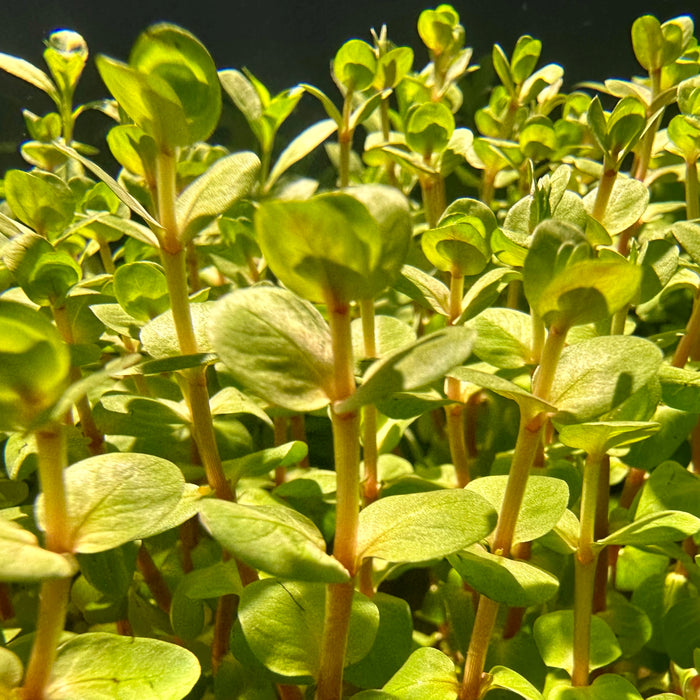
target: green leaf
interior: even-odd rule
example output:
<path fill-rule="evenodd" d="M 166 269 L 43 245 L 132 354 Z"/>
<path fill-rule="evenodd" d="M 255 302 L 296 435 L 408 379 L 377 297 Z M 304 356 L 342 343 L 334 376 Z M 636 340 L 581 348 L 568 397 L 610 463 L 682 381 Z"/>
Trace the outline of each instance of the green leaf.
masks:
<path fill-rule="evenodd" d="M 513 539 L 514 543 L 532 541 L 548 533 L 560 521 L 568 505 L 569 491 L 567 483 L 560 479 L 543 476 L 531 476 L 528 480 L 516 523 Z M 467 485 L 466 490 L 475 492 L 487 500 L 499 513 L 502 505 L 508 478 L 505 474 L 480 478 L 472 481 Z"/>
<path fill-rule="evenodd" d="M 594 680 L 590 687 L 554 687 L 548 697 L 552 700 L 641 700 L 642 696 L 632 684 L 622 676 L 611 674 L 604 674 Z"/>
<path fill-rule="evenodd" d="M 519 38 L 513 51 L 510 63 L 511 74 L 515 83 L 521 84 L 531 75 L 540 56 L 542 45 L 540 41 L 528 35 L 524 35 Z"/>
<path fill-rule="evenodd" d="M 258 660 L 273 673 L 292 678 L 315 678 L 319 671 L 326 592 L 327 586 L 317 583 L 263 579 L 246 586 L 241 597 L 239 612 L 239 618 L 245 639 Z M 355 591 L 350 621 L 345 665 L 355 663 L 365 656 L 372 647 L 379 624 L 379 611 L 372 601 Z"/>
<path fill-rule="evenodd" d="M 629 657 L 638 653 L 652 637 L 652 623 L 644 610 L 630 603 L 624 595 L 615 593 L 608 598 L 606 609 L 598 614 L 601 618 L 607 622 L 615 634 L 620 644 L 624 657 Z"/>
<path fill-rule="evenodd" d="M 308 455 L 308 446 L 302 441 L 293 441 L 275 447 L 269 448 L 232 460 L 226 460 L 223 464 L 224 471 L 228 478 L 235 482 L 244 477 L 259 476 L 269 473 L 279 467 L 293 466 L 303 460 Z"/>
<path fill-rule="evenodd" d="M 689 20 L 692 28 L 692 20 L 688 17 L 680 17 L 675 20 L 670 20 L 661 24 L 657 18 L 651 15 L 645 15 L 636 19 L 632 27 L 632 42 L 635 55 L 638 61 L 650 74 L 675 61 L 682 54 L 687 42 L 682 20 Z"/>
<path fill-rule="evenodd" d="M 563 351 L 560 358 L 550 392 L 550 400 L 559 410 L 554 419 L 560 423 L 587 422 L 609 411 L 647 384 L 656 374 L 662 362 L 662 353 L 654 344 L 643 338 L 619 335 L 593 338 L 570 346 Z"/>
<path fill-rule="evenodd" d="M 479 593 L 486 595 L 491 600 L 513 607 L 526 607 L 543 603 L 550 599 L 556 594 L 559 587 L 558 579 L 552 574 L 525 561 L 515 560 L 488 552 L 485 548 L 479 545 L 475 545 L 448 558 L 450 562 L 467 584 Z"/>
<path fill-rule="evenodd" d="M 606 318 L 625 306 L 636 296 L 641 279 L 641 269 L 623 259 L 606 261 L 592 259 L 592 250 L 581 232 L 568 224 L 553 219 L 542 223 L 536 228 L 523 269 L 523 278 L 525 293 L 534 311 L 549 325 L 564 327 L 592 322 Z"/>
<path fill-rule="evenodd" d="M 690 369 L 680 368 L 664 364 L 661 368 L 659 375 L 661 384 L 663 403 L 672 408 L 690 413 L 700 414 L 700 373 Z"/>
<path fill-rule="evenodd" d="M 601 223 L 609 235 L 613 236 L 622 232 L 634 224 L 645 214 L 649 201 L 649 191 L 643 183 L 633 178 L 627 178 L 619 175 L 616 179 Z M 584 205 L 589 214 L 592 212 L 597 192 L 597 187 L 586 195 L 583 200 Z"/>
<path fill-rule="evenodd" d="M 6 692 L 9 698 L 11 689 L 20 686 L 23 673 L 23 668 L 22 663 L 18 656 L 4 647 L 0 649 L 0 691 Z"/>
<path fill-rule="evenodd" d="M 272 271 L 289 288 L 309 301 L 343 304 L 352 300 L 373 298 L 396 278 L 407 254 L 411 233 L 407 202 L 394 188 L 378 185 L 365 185 L 347 191 L 320 194 L 304 201 L 268 201 L 259 206 L 255 219 L 259 245 Z M 279 231 L 286 231 L 284 236 L 279 236 Z"/>
<path fill-rule="evenodd" d="M 182 355 L 179 341 L 171 311 L 169 310 L 154 318 L 143 326 L 140 333 L 140 340 L 146 352 L 154 359 L 163 359 Z M 190 304 L 189 309 L 193 325 L 195 337 L 201 352 L 209 353 L 213 352 L 207 332 L 210 322 L 210 317 L 215 309 L 215 302 L 202 302 Z"/>
<path fill-rule="evenodd" d="M 107 143 L 113 156 L 122 167 L 134 174 L 143 177 L 155 177 L 155 161 L 157 148 L 154 140 L 139 127 L 134 124 L 120 124 L 111 128 L 106 137 Z"/>
<path fill-rule="evenodd" d="M 83 70 L 88 57 L 88 50 L 85 41 L 81 35 L 69 30 L 60 30 L 52 32 L 49 36 L 43 56 L 63 96 L 72 96 Z"/>
<path fill-rule="evenodd" d="M 430 647 L 421 647 L 412 653 L 408 660 L 383 688 L 386 693 L 401 700 L 456 700 L 458 694 L 459 686 L 456 676 L 454 665 L 450 658 L 436 648 Z"/>
<path fill-rule="evenodd" d="M 293 165 L 310 153 L 336 131 L 338 127 L 337 123 L 331 119 L 325 119 L 309 127 L 291 141 L 282 152 L 272 168 L 265 184 L 265 191 L 269 191 L 281 176 L 285 172 Z"/>
<path fill-rule="evenodd" d="M 446 149 L 455 128 L 455 120 L 453 114 L 446 105 L 441 102 L 428 102 L 416 106 L 409 112 L 406 125 L 406 142 L 411 149 L 425 158 L 429 158 L 432 154 L 441 153 Z"/>
<path fill-rule="evenodd" d="M 0 580 L 7 582 L 35 582 L 55 578 L 64 578 L 71 577 L 79 570 L 75 559 L 70 555 L 59 554 L 42 548 L 33 534 L 12 521 L 0 517 L 0 546 L 2 553 L 0 560 Z"/>
<path fill-rule="evenodd" d="M 96 60 L 97 66 L 103 80 L 120 105 L 140 128 L 155 139 L 160 148 L 171 149 L 178 146 L 185 146 L 208 139 L 218 122 L 221 109 L 221 88 L 214 63 L 204 46 L 189 32 L 172 24 L 160 23 L 150 27 L 139 36 L 131 52 L 129 66 L 100 55 Z"/>
<path fill-rule="evenodd" d="M 494 666 L 488 673 L 490 680 L 489 688 L 501 688 L 528 700 L 542 700 L 542 695 L 529 681 L 518 673 L 511 669 L 503 666 Z"/>
<path fill-rule="evenodd" d="M 200 665 L 193 653 L 180 646 L 154 639 L 128 637 L 104 633 L 85 633 L 76 636 L 60 646 L 45 693 L 50 700 L 71 700 L 77 697 L 92 700 L 109 696 L 127 700 L 179 700 L 187 695 L 200 677 Z"/>
<path fill-rule="evenodd" d="M 379 625 L 373 646 L 362 660 L 345 669 L 344 680 L 361 688 L 374 688 L 383 686 L 408 658 L 412 648 L 412 633 L 413 629 L 410 607 L 406 601 L 380 591 L 372 597 L 372 602 L 376 605 L 379 612 Z"/>
<path fill-rule="evenodd" d="M 55 85 L 46 73 L 29 62 L 23 59 L 0 52 L 0 69 L 33 85 L 43 91 L 53 100 L 56 105 L 60 105 L 60 96 Z"/>
<path fill-rule="evenodd" d="M 7 268 L 12 272 L 17 282 L 32 301 L 41 306 L 55 305 L 60 307 L 65 305 L 65 299 L 72 288 L 81 280 L 81 268 L 68 251 L 60 248 L 55 248 L 44 238 L 29 232 L 14 238 L 3 248 L 2 259 Z"/>
<path fill-rule="evenodd" d="M 9 170 L 4 176 L 5 197 L 14 215 L 21 221 L 41 235 L 61 234 L 72 220 L 75 206 L 74 196 L 68 185 L 56 175 L 40 171 L 28 172 L 17 170 Z"/>
<path fill-rule="evenodd" d="M 329 329 L 319 312 L 311 305 L 284 289 L 260 286 L 237 291 L 217 302 L 210 325 L 211 343 L 238 383 L 271 402 L 293 411 L 310 411 L 326 406 L 333 393 L 332 349 Z"/>
<path fill-rule="evenodd" d="M 131 584 L 135 570 L 139 546 L 132 541 L 117 548 L 91 554 L 80 554 L 76 557 L 80 566 L 80 571 L 90 585 L 111 599 L 117 599 L 125 597 Z"/>
<path fill-rule="evenodd" d="M 119 105 L 135 123 L 141 129 L 154 140 L 160 150 L 169 149 L 191 145 L 184 111 L 177 94 L 171 85 L 156 76 L 151 77 L 124 63 L 99 54 L 95 60 L 101 78 Z"/>
<path fill-rule="evenodd" d="M 160 266 L 155 263 L 147 261 L 137 261 L 119 266 L 114 274 L 113 282 L 115 295 L 119 304 L 127 313 L 140 321 L 145 322 L 167 311 L 170 305 L 167 283 L 164 272 Z"/>
<path fill-rule="evenodd" d="M 583 449 L 587 454 L 602 455 L 612 449 L 628 445 L 645 439 L 659 430 L 659 425 L 652 422 L 631 421 L 627 422 L 617 421 L 613 422 L 584 423 L 562 426 L 559 432 L 559 438 L 562 443 L 576 449 Z"/>
<path fill-rule="evenodd" d="M 243 589 L 243 585 L 241 581 L 236 562 L 232 560 L 218 562 L 205 568 L 193 570 L 185 575 L 180 585 L 185 596 L 193 600 L 200 600 L 219 597 L 223 595 L 233 594 L 240 595 Z"/>
<path fill-rule="evenodd" d="M 396 289 L 427 308 L 431 308 L 438 313 L 444 316 L 449 316 L 449 289 L 443 282 L 415 267 L 405 264 L 401 269 L 401 276 L 394 285 Z"/>
<path fill-rule="evenodd" d="M 490 308 L 483 311 L 467 323 L 467 327 L 476 330 L 476 336 L 472 352 L 483 361 L 502 369 L 516 369 L 532 363 L 532 321 L 529 315 L 513 309 L 501 308 Z"/>
<path fill-rule="evenodd" d="M 684 511 L 700 518 L 700 479 L 676 462 L 666 461 L 656 467 L 645 482 L 636 507 L 636 518 L 663 511 L 668 510 Z"/>
<path fill-rule="evenodd" d="M 667 653 L 675 663 L 684 668 L 692 668 L 694 664 L 694 650 L 700 647 L 700 601 L 695 597 L 681 600 L 671 607 L 663 617 L 663 638 Z"/>
<path fill-rule="evenodd" d="M 414 57 L 414 52 L 409 46 L 394 47 L 379 57 L 375 79 L 373 84 L 376 89 L 381 90 L 391 88 L 395 88 L 412 68 Z"/>
<path fill-rule="evenodd" d="M 467 367 L 459 367 L 448 373 L 448 377 L 453 377 L 463 382 L 467 382 L 492 391 L 501 396 L 515 401 L 523 412 L 530 410 L 537 412 L 544 411 L 552 413 L 556 412 L 555 406 L 533 395 L 516 384 L 497 375 L 484 372 Z"/>
<path fill-rule="evenodd" d="M 28 307 L 15 302 L 0 300 L 0 430 L 7 431 L 29 428 L 33 422 L 45 415 L 59 399 L 66 387 L 70 366 L 70 357 L 67 345 L 63 342 L 54 326 L 43 315 Z"/>
<path fill-rule="evenodd" d="M 415 331 L 403 321 L 393 316 L 378 313 L 374 320 L 375 349 L 376 353 L 375 357 L 370 357 L 366 355 L 361 318 L 354 319 L 351 324 L 353 351 L 353 356 L 356 362 L 361 360 L 374 359 L 385 356 L 410 345 L 414 343 L 416 339 Z"/>
<path fill-rule="evenodd" d="M 664 405 L 659 405 L 651 419 L 661 425 L 660 430 L 643 442 L 631 446 L 624 459 L 626 464 L 640 469 L 652 470 L 666 460 L 671 458 L 681 444 L 685 443 L 691 430 L 697 422 L 697 414 L 674 409 Z"/>
<path fill-rule="evenodd" d="M 193 516 L 197 510 L 195 502 L 190 503 L 181 471 L 171 462 L 156 456 L 132 453 L 112 453 L 94 456 L 76 463 L 66 469 L 64 475 L 68 521 L 68 538 L 72 551 L 80 553 L 102 552 L 133 540 L 145 538 L 167 530 Z M 37 517 L 40 525 L 44 528 L 44 495 L 37 500 Z"/>
<path fill-rule="evenodd" d="M 339 583 L 349 580 L 349 574 L 337 560 L 326 554 L 324 537 L 311 521 L 287 506 L 248 506 L 216 500 L 204 500 L 199 505 L 200 519 L 216 540 L 233 555 L 253 567 L 285 579 Z"/>
<path fill-rule="evenodd" d="M 445 376 L 449 370 L 462 363 L 470 354 L 474 331 L 456 326 L 446 328 L 423 337 L 410 346 L 399 350 L 373 364 L 366 374 L 361 385 L 354 394 L 347 399 L 336 404 L 335 410 L 340 413 L 348 412 L 370 403 L 374 403 L 395 393 L 417 389 Z"/>
<path fill-rule="evenodd" d="M 533 630 L 534 637 L 539 650 L 546 665 L 551 667 L 564 669 L 571 675 L 573 668 L 573 655 L 574 623 L 573 610 L 561 610 L 554 612 L 546 613 L 535 620 Z M 608 625 L 599 616 L 591 616 L 589 671 L 608 665 L 621 656 L 621 649 L 614 634 Z"/>
<path fill-rule="evenodd" d="M 421 245 L 423 252 L 430 262 L 441 271 L 449 272 L 454 276 L 470 276 L 480 274 L 485 268 L 490 260 L 490 252 L 486 239 L 486 234 L 479 220 L 468 220 L 469 216 L 424 232 L 421 238 Z"/>
<path fill-rule="evenodd" d="M 677 270 L 679 259 L 679 250 L 672 240 L 666 239 L 653 239 L 643 244 L 638 263 L 642 266 L 642 278 L 639 301 L 643 303 L 648 301 L 661 292 Z"/>
<path fill-rule="evenodd" d="M 59 142 L 54 142 L 53 147 L 71 158 L 75 159 L 107 185 L 114 194 L 127 206 L 157 230 L 162 228 L 160 225 L 138 200 L 134 197 L 112 177 L 95 163 L 83 156 L 78 151 Z M 154 244 L 157 244 L 157 239 L 153 236 L 147 236 L 145 233 L 140 236 L 134 236 L 140 240 L 146 238 Z"/>
<path fill-rule="evenodd" d="M 504 51 L 499 44 L 494 44 L 492 52 L 492 60 L 493 66 L 497 74 L 503 85 L 510 94 L 514 94 L 515 90 L 509 62 L 508 58 Z"/>
<path fill-rule="evenodd" d="M 361 91 L 373 84 L 377 67 L 377 61 L 375 53 L 370 45 L 360 39 L 353 39 L 344 43 L 335 55 L 332 68 L 334 77 L 349 91 Z"/>
<path fill-rule="evenodd" d="M 631 523 L 617 530 L 607 537 L 597 542 L 600 547 L 611 545 L 626 545 L 641 546 L 672 541 L 680 541 L 700 531 L 700 518 L 688 513 L 680 511 L 659 511 L 642 516 Z"/>
<path fill-rule="evenodd" d="M 211 220 L 220 215 L 238 200 L 246 196 L 257 179 L 261 162 L 255 154 L 248 152 L 239 152 L 219 159 L 201 175 L 194 180 L 178 197 L 176 203 L 176 215 L 178 227 L 183 236 L 183 240 L 189 240 Z"/>
<path fill-rule="evenodd" d="M 447 556 L 487 536 L 495 526 L 497 517 L 494 509 L 480 496 L 465 490 L 440 490 L 423 493 L 390 496 L 377 500 L 361 511 L 359 518 L 357 552 L 358 558 L 376 557 L 393 562 L 419 562 Z"/>

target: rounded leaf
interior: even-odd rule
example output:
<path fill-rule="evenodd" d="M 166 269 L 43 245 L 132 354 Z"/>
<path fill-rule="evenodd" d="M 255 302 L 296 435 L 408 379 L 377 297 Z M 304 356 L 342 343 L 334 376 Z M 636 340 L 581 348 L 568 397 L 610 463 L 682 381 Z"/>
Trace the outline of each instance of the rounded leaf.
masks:
<path fill-rule="evenodd" d="M 191 33 L 176 25 L 165 23 L 160 23 L 150 27 L 140 35 L 131 51 L 129 62 L 134 68 L 151 79 L 156 78 L 167 84 L 177 96 L 185 117 L 188 137 L 188 145 L 208 138 L 218 124 L 221 108 L 221 88 L 215 64 L 204 45 Z"/>
<path fill-rule="evenodd" d="M 491 600 L 513 607 L 526 607 L 543 603 L 552 598 L 556 593 L 559 587 L 558 579 L 552 574 L 526 561 L 514 560 L 507 557 L 492 554 L 477 544 L 467 550 L 458 553 L 450 557 L 450 562 L 467 584 L 479 593 L 486 595 Z"/>
<path fill-rule="evenodd" d="M 155 535 L 179 524 L 196 514 L 194 500 L 186 489 L 183 475 L 179 468 L 167 460 L 151 455 L 131 453 L 112 453 L 94 456 L 76 463 L 66 469 L 64 475 L 68 521 L 68 536 L 73 552 L 90 553 L 106 551 L 130 541 Z M 36 501 L 37 522 L 44 528 L 44 494 Z"/>
<path fill-rule="evenodd" d="M 147 321 L 165 312 L 169 307 L 170 303 L 166 279 L 161 267 L 153 262 L 145 261 L 138 261 L 118 267 L 114 274 L 114 293 L 121 307 L 130 315 L 140 321 Z"/>
<path fill-rule="evenodd" d="M 84 700 L 96 700 L 107 697 L 147 700 L 180 700 L 186 696 L 198 680 L 201 671 L 199 663 L 194 654 L 181 646 L 155 639 L 132 637 L 103 633 L 84 633 L 74 637 L 60 646 L 47 687 L 44 692 L 46 698 L 53 700 L 73 700 L 78 697 Z"/>
<path fill-rule="evenodd" d="M 240 600 L 239 619 L 244 636 L 251 650 L 262 664 L 275 674 L 294 678 L 316 678 L 320 665 L 325 603 L 328 588 L 324 584 L 293 581 L 281 581 L 271 578 L 257 581 L 245 587 Z M 355 591 L 353 600 L 345 659 L 345 665 L 357 662 L 367 654 L 371 648 L 379 625 L 379 611 L 370 599 Z"/>
<path fill-rule="evenodd" d="M 236 291 L 216 303 L 209 326 L 212 345 L 235 379 L 245 388 L 275 404 L 294 411 L 316 410 L 327 405 L 333 393 L 333 363 L 330 330 L 320 314 L 314 307 L 285 289 L 262 286 Z"/>
<path fill-rule="evenodd" d="M 568 504 L 569 490 L 565 481 L 557 478 L 542 476 L 532 476 L 528 479 L 523 499 L 516 523 L 513 539 L 514 543 L 532 541 L 550 532 L 563 516 Z M 467 485 L 466 490 L 476 493 L 483 497 L 497 510 L 501 509 L 508 479 L 507 475 L 496 475 L 475 479 Z"/>
<path fill-rule="evenodd" d="M 455 120 L 453 114 L 446 105 L 440 102 L 428 102 L 419 105 L 410 111 L 407 119 L 406 130 L 406 142 L 412 150 L 425 158 L 429 158 L 434 153 L 442 153 L 446 148 L 455 129 Z"/>
<path fill-rule="evenodd" d="M 398 275 L 407 253 L 411 235 L 411 228 L 407 202 L 395 189 L 384 186 L 363 186 L 355 190 L 322 194 L 303 201 L 272 201 L 261 204 L 255 218 L 259 244 L 272 271 L 290 289 L 310 301 L 344 304 L 352 300 L 372 298 L 393 282 Z"/>
<path fill-rule="evenodd" d="M 333 74 L 338 81 L 350 91 L 361 91 L 373 84 L 377 67 L 377 58 L 371 46 L 362 40 L 352 39 L 343 44 L 336 54 L 333 63 Z"/>
<path fill-rule="evenodd" d="M 573 670 L 573 658 L 574 620 L 573 610 L 561 610 L 542 615 L 535 620 L 533 634 L 538 648 L 546 665 L 551 667 L 565 669 L 570 675 Z M 606 622 L 595 614 L 591 618 L 589 671 L 608 665 L 621 656 L 621 650 L 619 644 L 613 632 Z"/>
<path fill-rule="evenodd" d="M 312 522 L 292 509 L 281 505 L 249 506 L 217 500 L 205 500 L 200 505 L 200 518 L 213 537 L 229 552 L 252 567 L 286 579 L 340 583 L 349 580 L 349 574 L 337 560 L 326 554 L 323 536 Z"/>
<path fill-rule="evenodd" d="M 376 557 L 393 562 L 418 562 L 447 556 L 487 536 L 496 525 L 496 512 L 484 498 L 465 490 L 441 490 L 423 493 L 389 496 L 375 501 L 360 512 L 358 530 L 357 557 Z"/>
<path fill-rule="evenodd" d="M 53 325 L 40 313 L 26 306 L 10 301 L 0 300 L 0 430 L 7 431 L 27 429 L 56 403 L 66 387 L 70 368 L 70 357 L 68 348 Z"/>

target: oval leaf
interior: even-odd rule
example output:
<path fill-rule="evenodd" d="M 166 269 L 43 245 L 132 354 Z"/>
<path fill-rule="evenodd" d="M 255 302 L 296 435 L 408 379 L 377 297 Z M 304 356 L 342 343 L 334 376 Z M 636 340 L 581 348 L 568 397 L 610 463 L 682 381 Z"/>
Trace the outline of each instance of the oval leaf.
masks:
<path fill-rule="evenodd" d="M 474 335 L 472 330 L 459 326 L 453 326 L 432 333 L 378 361 L 366 373 L 362 384 L 354 394 L 347 399 L 334 405 L 336 412 L 341 413 L 352 411 L 364 405 L 384 399 L 397 392 L 411 391 L 442 378 L 452 369 L 466 360 L 470 353 Z"/>
<path fill-rule="evenodd" d="M 450 557 L 450 562 L 467 584 L 479 593 L 486 595 L 491 600 L 513 607 L 526 607 L 546 602 L 555 595 L 559 587 L 558 579 L 552 574 L 525 561 L 513 560 L 503 556 L 492 554 L 478 544 Z"/>
<path fill-rule="evenodd" d="M 172 462 L 152 455 L 129 453 L 115 453 L 94 456 L 76 463 L 64 471 L 70 545 L 73 552 L 88 553 L 99 552 L 114 548 L 132 540 L 141 539 L 160 533 L 185 521 L 196 513 L 194 501 L 181 509 L 181 501 L 187 498 L 183 474 Z M 44 511 L 44 496 L 40 495 L 36 505 L 38 521 L 43 527 Z"/>
<path fill-rule="evenodd" d="M 298 678 L 316 677 L 319 671 L 326 592 L 327 588 L 324 584 L 292 581 L 282 582 L 275 579 L 265 579 L 246 586 L 240 600 L 239 617 L 242 630 L 248 645 L 260 662 L 273 672 L 284 676 Z M 360 593 L 354 592 L 345 660 L 345 665 L 357 662 L 367 654 L 372 647 L 379 623 L 379 612 L 373 602 Z"/>
<path fill-rule="evenodd" d="M 515 528 L 513 543 L 529 542 L 550 532 L 563 516 L 568 504 L 569 490 L 565 481 L 556 478 L 543 476 L 531 476 L 528 480 Z M 508 479 L 505 474 L 480 478 L 469 483 L 465 489 L 479 494 L 500 512 Z"/>
<path fill-rule="evenodd" d="M 217 500 L 205 500 L 200 503 L 200 517 L 204 525 L 218 542 L 232 554 L 251 566 L 276 576 L 289 579 L 340 583 L 348 580 L 349 574 L 337 560 L 326 554 L 323 537 L 314 524 L 304 516 L 285 506 L 248 506 Z"/>
<path fill-rule="evenodd" d="M 128 637 L 104 633 L 84 633 L 76 636 L 61 646 L 44 693 L 47 700 L 73 700 L 78 697 L 84 700 L 95 700 L 106 697 L 117 697 L 126 700 L 179 700 L 188 694 L 200 677 L 200 666 L 195 655 L 181 646 L 154 639 Z"/>
<path fill-rule="evenodd" d="M 417 562 L 443 557 L 467 546 L 487 536 L 496 525 L 496 513 L 483 498 L 465 490 L 440 490 L 424 493 L 389 496 L 374 502 L 361 511 L 359 518 L 357 551 L 359 558 L 376 557 L 393 562 Z"/>
<path fill-rule="evenodd" d="M 316 309 L 287 290 L 270 287 L 254 287 L 234 292 L 216 303 L 210 326 L 211 343 L 234 377 L 241 385 L 271 402 L 293 411 L 309 411 L 324 407 L 333 393 L 333 365 L 330 333 L 327 325 Z"/>

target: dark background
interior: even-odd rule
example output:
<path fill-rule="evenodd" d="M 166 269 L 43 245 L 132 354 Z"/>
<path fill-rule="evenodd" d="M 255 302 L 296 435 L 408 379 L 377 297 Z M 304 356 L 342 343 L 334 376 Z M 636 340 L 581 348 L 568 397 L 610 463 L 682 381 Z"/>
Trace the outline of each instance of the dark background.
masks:
<path fill-rule="evenodd" d="M 24 58 L 43 68 L 43 41 L 49 32 L 58 28 L 70 28 L 84 35 L 93 56 L 101 52 L 126 61 L 133 40 L 151 23 L 164 20 L 177 23 L 193 32 L 209 49 L 218 67 L 249 67 L 274 93 L 301 82 L 310 82 L 338 97 L 329 76 L 329 64 L 342 42 L 355 37 L 371 41 L 370 28 L 387 24 L 390 38 L 398 45 L 410 45 L 416 53 L 415 68 L 423 67 L 428 59 L 416 30 L 417 17 L 424 8 L 437 6 L 440 1 L 418 0 L 120 0 L 5 0 L 8 4 L 0 20 L 0 51 Z M 653 13 L 662 21 L 686 13 L 698 20 L 700 0 L 495 0 L 454 0 L 466 32 L 466 45 L 474 48 L 474 62 L 489 54 L 493 43 L 499 43 L 509 55 L 518 36 L 528 33 L 543 41 L 542 63 L 557 62 L 565 68 L 565 91 L 581 80 L 602 80 L 607 77 L 628 78 L 640 70 L 634 58 L 629 37 L 632 22 L 640 14 Z M 23 106 L 41 115 L 52 108 L 52 103 L 36 89 L 15 78 L 0 73 L 0 174 L 8 167 L 25 167 L 15 152 L 24 135 L 21 113 Z M 95 113 L 80 118 L 75 138 L 98 144 L 110 125 L 105 117 Z M 76 94 L 76 102 L 105 97 L 106 93 L 91 60 Z M 304 113 L 315 108 L 302 100 L 300 119 L 307 125 L 314 121 Z"/>

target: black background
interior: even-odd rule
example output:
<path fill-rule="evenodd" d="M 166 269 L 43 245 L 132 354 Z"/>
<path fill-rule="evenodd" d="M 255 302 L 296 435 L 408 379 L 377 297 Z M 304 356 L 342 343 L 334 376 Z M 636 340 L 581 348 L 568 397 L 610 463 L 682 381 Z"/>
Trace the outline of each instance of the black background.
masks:
<path fill-rule="evenodd" d="M 361 38 L 371 42 L 370 28 L 387 24 L 390 38 L 398 45 L 410 45 L 416 52 L 415 68 L 421 67 L 428 61 L 415 27 L 420 10 L 438 5 L 427 0 L 230 0 L 123 0 L 114 3 L 97 0 L 16 0 L 0 14 L 0 52 L 20 56 L 43 68 L 43 39 L 56 28 L 70 28 L 84 35 L 92 54 L 104 53 L 126 61 L 132 42 L 145 27 L 156 21 L 172 21 L 190 30 L 208 47 L 218 67 L 249 67 L 274 93 L 301 82 L 310 82 L 336 96 L 329 75 L 329 64 L 340 45 L 349 38 Z M 557 62 L 565 67 L 565 89 L 571 89 L 576 82 L 614 77 L 628 78 L 639 72 L 629 38 L 632 21 L 641 14 L 653 13 L 662 21 L 686 13 L 698 19 L 700 0 L 592 0 L 585 2 L 570 0 L 457 0 L 453 3 L 466 30 L 466 45 L 474 48 L 474 62 L 489 54 L 493 43 L 499 43 L 509 55 L 518 36 L 528 33 L 543 41 L 542 62 Z M 17 145 L 24 137 L 21 109 L 25 107 L 41 115 L 52 108 L 51 102 L 36 89 L 16 79 L 0 73 L 0 170 L 23 165 L 16 155 Z M 99 141 L 110 125 L 102 115 L 87 115 L 78 122 L 76 139 Z M 76 102 L 107 96 L 91 60 L 76 95 Z"/>

